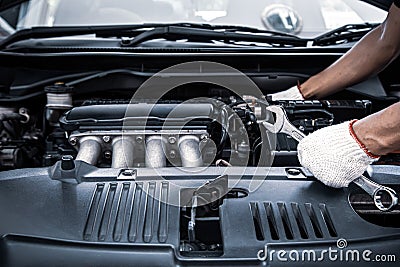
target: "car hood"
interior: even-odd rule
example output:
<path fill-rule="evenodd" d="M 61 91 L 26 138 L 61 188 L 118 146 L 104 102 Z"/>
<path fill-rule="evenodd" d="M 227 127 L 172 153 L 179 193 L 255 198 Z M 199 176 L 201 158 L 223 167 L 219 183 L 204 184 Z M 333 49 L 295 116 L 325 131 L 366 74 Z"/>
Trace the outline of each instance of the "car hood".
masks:
<path fill-rule="evenodd" d="M 379 8 L 386 10 L 386 11 L 389 10 L 390 7 L 393 2 L 393 0 L 360 0 L 366 2 Z"/>
<path fill-rule="evenodd" d="M 360 0 L 366 2 L 373 5 L 385 10 L 388 10 L 393 1 L 394 0 Z M 0 11 L 4 10 L 20 3 L 28 1 L 26 0 L 0 0 Z"/>
<path fill-rule="evenodd" d="M 11 7 L 20 3 L 25 2 L 27 1 L 25 0 L 0 0 L 0 11 L 2 11 Z"/>

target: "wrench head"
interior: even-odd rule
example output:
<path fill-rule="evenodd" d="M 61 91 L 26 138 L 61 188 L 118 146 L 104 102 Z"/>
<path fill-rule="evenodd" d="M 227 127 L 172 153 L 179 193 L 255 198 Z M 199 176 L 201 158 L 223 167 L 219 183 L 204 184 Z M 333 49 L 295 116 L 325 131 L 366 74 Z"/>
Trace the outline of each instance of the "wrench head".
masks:
<path fill-rule="evenodd" d="M 284 110 L 283 107 L 277 105 L 273 105 L 266 107 L 266 111 L 267 110 L 275 114 L 275 121 L 273 124 L 268 122 L 264 122 L 263 124 L 268 131 L 272 133 L 279 133 L 282 129 L 284 124 L 284 120 L 286 115 Z"/>
<path fill-rule="evenodd" d="M 391 188 L 390 188 L 383 186 L 380 189 L 376 190 L 373 196 L 374 202 L 376 207 L 380 210 L 386 212 L 384 211 L 389 211 L 393 209 L 398 203 L 398 197 L 396 191 L 395 191 Z"/>

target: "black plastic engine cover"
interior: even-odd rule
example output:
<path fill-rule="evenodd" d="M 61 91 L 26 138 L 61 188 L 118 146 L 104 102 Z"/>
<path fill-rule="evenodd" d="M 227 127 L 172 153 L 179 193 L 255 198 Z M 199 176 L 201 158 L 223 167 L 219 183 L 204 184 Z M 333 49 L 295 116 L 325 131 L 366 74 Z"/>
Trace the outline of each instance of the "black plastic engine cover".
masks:
<path fill-rule="evenodd" d="M 168 104 L 161 103 L 153 104 L 149 103 L 119 104 L 96 105 L 76 107 L 64 114 L 60 119 L 61 126 L 67 131 L 82 130 L 110 129 L 139 129 L 159 129 L 167 127 L 180 128 L 186 129 L 191 128 L 199 129 L 199 127 L 207 127 L 213 121 L 217 120 L 221 114 L 213 103 L 199 103 L 184 103 L 176 104 L 166 103 Z"/>
<path fill-rule="evenodd" d="M 312 250 L 319 252 L 330 247 L 339 251 L 337 244 L 338 239 L 346 239 L 347 247 L 342 249 L 372 250 L 374 254 L 394 255 L 399 261 L 400 229 L 375 225 L 364 220 L 355 212 L 348 200 L 350 194 L 357 188 L 353 185 L 345 189 L 331 189 L 312 179 L 287 179 L 284 168 L 273 168 L 257 190 L 240 199 L 225 199 L 218 212 L 224 253 L 217 257 L 186 257 L 179 252 L 180 237 L 179 226 L 180 208 L 165 202 L 177 202 L 181 191 L 176 185 L 186 188 L 195 188 L 216 177 L 222 172 L 221 168 L 210 168 L 189 177 L 184 171 L 165 168 L 160 170 L 165 180 L 160 180 L 153 170 L 137 169 L 135 180 L 116 180 L 119 170 L 99 169 L 87 173 L 81 184 L 67 184 L 49 178 L 49 168 L 36 169 L 24 169 L 0 173 L 0 266 L 232 266 L 320 266 L 336 266 L 348 263 L 352 266 L 376 266 L 376 262 L 329 260 L 326 256 L 323 260 L 291 263 L 279 261 L 275 258 L 260 262 L 256 255 L 267 246 L 269 251 Z M 372 178 L 380 182 L 384 179 L 388 184 L 399 180 L 400 167 L 377 169 Z M 248 188 L 251 181 L 245 171 L 244 178 L 234 187 Z M 243 169 L 234 167 L 227 174 L 241 173 Z M 397 266 L 399 262 L 386 262 L 384 266 Z"/>

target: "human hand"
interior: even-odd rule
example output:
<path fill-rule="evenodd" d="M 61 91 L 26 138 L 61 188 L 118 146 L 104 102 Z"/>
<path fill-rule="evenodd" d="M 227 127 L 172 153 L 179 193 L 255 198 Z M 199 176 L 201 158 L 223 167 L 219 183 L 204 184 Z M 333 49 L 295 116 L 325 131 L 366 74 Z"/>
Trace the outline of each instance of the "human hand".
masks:
<path fill-rule="evenodd" d="M 270 96 L 272 101 L 285 100 L 304 100 L 303 96 L 302 95 L 298 86 L 294 86 L 290 88 L 291 89 L 268 95 Z"/>
<path fill-rule="evenodd" d="M 301 165 L 309 169 L 318 180 L 329 186 L 337 188 L 346 187 L 355 179 L 362 175 L 370 164 L 379 158 L 371 155 L 367 155 L 365 151 L 361 148 L 361 143 L 352 129 L 352 123 L 346 122 L 340 124 L 331 126 L 318 130 L 301 140 L 298 145 L 298 157 Z"/>

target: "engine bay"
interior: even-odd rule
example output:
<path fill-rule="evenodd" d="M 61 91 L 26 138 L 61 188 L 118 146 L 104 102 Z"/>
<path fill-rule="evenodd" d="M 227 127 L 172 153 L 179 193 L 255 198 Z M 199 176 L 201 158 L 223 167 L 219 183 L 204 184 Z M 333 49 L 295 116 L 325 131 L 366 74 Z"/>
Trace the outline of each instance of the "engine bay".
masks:
<path fill-rule="evenodd" d="M 167 98 L 158 100 L 144 99 L 140 100 L 105 98 L 73 99 L 73 88 L 61 83 L 45 87 L 47 101 L 43 109 L 37 110 L 25 107 L 13 108 L 2 107 L 3 114 L 2 125 L 2 146 L 0 160 L 2 170 L 32 167 L 41 167 L 52 166 L 64 156 L 71 156 L 75 159 L 102 168 L 153 167 L 157 168 L 169 166 L 192 167 L 200 167 L 227 163 L 234 166 L 297 166 L 296 141 L 286 134 L 278 134 L 276 138 L 268 137 L 259 121 L 269 120 L 264 107 L 272 104 L 283 106 L 291 122 L 302 131 L 307 134 L 321 128 L 353 119 L 360 119 L 372 113 L 372 100 L 317 100 L 295 101 L 268 101 L 244 95 L 245 99 L 230 94 L 227 89 L 214 88 L 204 84 L 202 90 L 211 92 L 215 95 L 193 100 Z M 180 90 L 190 90 L 190 88 L 180 88 Z M 274 155 L 268 155 L 273 149 Z M 396 160 L 394 156 L 388 160 Z"/>
<path fill-rule="evenodd" d="M 46 63 L 32 59 L 30 70 L 13 67 L 9 89 L 1 91 L 5 96 L 0 102 L 0 210 L 4 219 L 0 219 L 0 252 L 8 256 L 0 261 L 4 265 L 23 265 L 29 262 L 35 265 L 54 263 L 61 256 L 70 264 L 79 264 L 88 259 L 96 259 L 98 266 L 120 266 L 135 261 L 140 266 L 213 265 L 217 266 L 262 265 L 257 253 L 268 245 L 270 249 L 296 249 L 301 244 L 303 250 L 335 246 L 338 239 L 345 237 L 353 249 L 373 248 L 375 253 L 397 252 L 400 244 L 400 209 L 398 205 L 390 212 L 378 211 L 370 196 L 354 185 L 344 189 L 329 188 L 317 181 L 309 171 L 301 166 L 297 158 L 297 141 L 285 134 L 270 134 L 261 123 L 276 119 L 264 109 L 269 105 L 282 105 L 292 124 L 307 135 L 321 128 L 354 119 L 361 119 L 398 101 L 397 97 L 385 93 L 388 84 L 376 76 L 326 100 L 272 101 L 268 96 L 271 87 L 278 91 L 305 79 L 312 73 L 327 64 L 304 67 L 303 71 L 282 72 L 287 66 L 276 64 L 275 70 L 258 68 L 258 74 L 244 59 L 240 68 L 260 89 L 261 95 L 237 94 L 222 86 L 193 79 L 207 71 L 187 72 L 183 76 L 195 80 L 173 88 L 159 98 L 138 97 L 135 93 L 148 77 L 146 71 L 160 67 L 153 61 L 140 70 L 120 69 L 123 62 L 107 63 L 120 67 L 93 71 L 95 62 L 86 61 L 81 72 L 70 73 L 71 62 L 57 70 L 46 69 Z M 400 192 L 400 154 L 390 154 L 383 157 L 368 170 L 369 177 L 375 181 L 389 186 Z M 319 55 L 320 62 L 329 62 L 335 57 Z M 22 253 L 30 256 L 25 259 L 17 256 Z M 280 62 L 271 55 L 270 62 Z M 221 76 L 216 70 L 212 75 Z"/>

